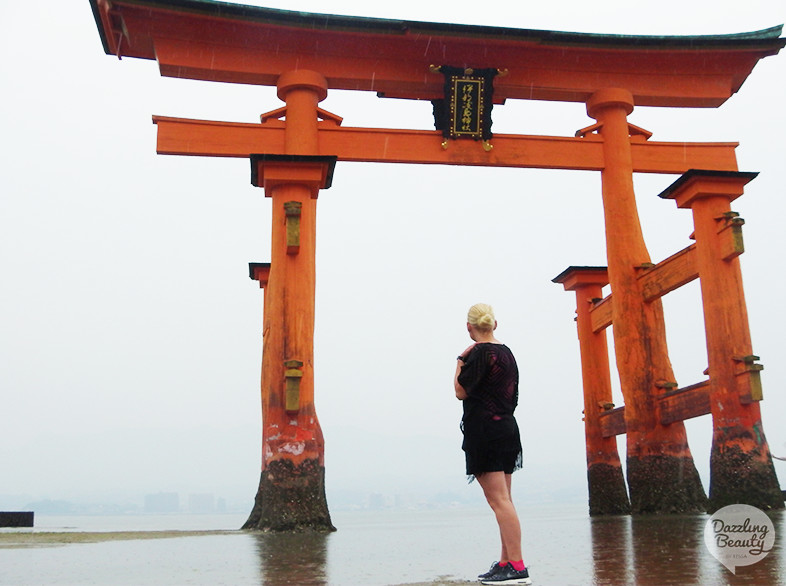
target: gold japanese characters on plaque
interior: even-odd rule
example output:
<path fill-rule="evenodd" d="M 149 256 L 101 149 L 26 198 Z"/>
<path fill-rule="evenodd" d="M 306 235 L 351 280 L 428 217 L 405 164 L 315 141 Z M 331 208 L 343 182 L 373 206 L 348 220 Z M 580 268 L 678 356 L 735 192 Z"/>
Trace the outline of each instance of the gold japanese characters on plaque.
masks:
<path fill-rule="evenodd" d="M 486 150 L 491 150 L 491 115 L 494 77 L 502 73 L 496 69 L 474 69 L 431 65 L 430 72 L 444 74 L 444 98 L 433 101 L 435 124 L 436 130 L 441 130 L 444 138 L 442 146 L 447 149 L 448 140 L 466 138 L 483 141 L 483 145 Z"/>

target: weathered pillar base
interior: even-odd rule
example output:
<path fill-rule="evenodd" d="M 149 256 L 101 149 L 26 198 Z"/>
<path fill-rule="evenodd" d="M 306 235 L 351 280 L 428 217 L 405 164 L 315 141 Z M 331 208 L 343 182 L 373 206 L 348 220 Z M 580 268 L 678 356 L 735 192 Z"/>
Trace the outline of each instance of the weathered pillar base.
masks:
<path fill-rule="evenodd" d="M 625 486 L 625 479 L 620 466 L 612 466 L 608 464 L 594 464 L 587 469 L 587 485 L 589 489 L 589 512 L 591 517 L 603 515 L 630 515 L 630 502 Z"/>
<path fill-rule="evenodd" d="M 746 504 L 763 510 L 780 509 L 784 508 L 784 499 L 766 443 L 762 444 L 763 436 L 759 435 L 759 441 L 755 441 L 754 433 L 760 433 L 760 429 L 754 428 L 753 432 L 749 430 L 742 430 L 738 433 L 733 445 L 729 445 L 728 437 L 723 441 L 713 441 L 710 463 L 710 494 L 708 512 L 712 513 L 725 506 L 733 504 Z M 745 445 L 754 446 L 748 450 L 744 449 Z M 740 443 L 740 439 L 748 440 Z"/>
<path fill-rule="evenodd" d="M 628 457 L 626 469 L 631 503 L 631 513 L 636 514 L 667 514 L 705 512 L 707 505 L 707 497 L 692 459 L 672 456 L 653 455 L 639 458 Z"/>
<path fill-rule="evenodd" d="M 601 463 L 592 465 L 588 468 L 589 512 L 590 516 L 613 515 L 623 515 L 630 514 L 631 508 L 625 485 L 625 481 L 621 467 Z"/>
<path fill-rule="evenodd" d="M 249 529 L 276 532 L 332 532 L 336 530 L 331 521 L 325 494 L 325 468 L 315 459 L 309 459 L 296 466 L 290 460 L 277 460 L 270 463 L 262 473 L 254 507 L 242 529 Z"/>

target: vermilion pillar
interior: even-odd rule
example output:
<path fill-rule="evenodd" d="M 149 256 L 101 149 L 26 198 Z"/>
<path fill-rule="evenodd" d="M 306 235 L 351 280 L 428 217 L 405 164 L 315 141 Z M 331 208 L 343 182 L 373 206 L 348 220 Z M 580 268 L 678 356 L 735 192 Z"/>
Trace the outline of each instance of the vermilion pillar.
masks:
<path fill-rule="evenodd" d="M 759 403 L 762 397 L 758 357 L 753 354 L 739 259 L 743 249 L 741 229 L 743 222 L 730 208 L 730 202 L 742 195 L 744 186 L 758 174 L 751 173 L 690 170 L 664 192 L 661 197 L 674 199 L 679 207 L 691 209 L 693 214 L 698 268 L 702 294 L 708 361 L 710 405 L 713 422 L 713 438 L 711 460 L 710 513 L 728 504 L 745 503 L 762 509 L 783 508 L 784 503 L 763 429 Z"/>
<path fill-rule="evenodd" d="M 577 326 L 580 349 L 582 374 L 589 505 L 590 515 L 627 514 L 631 511 L 615 437 L 603 437 L 599 415 L 612 407 L 612 393 L 607 340 L 605 330 L 593 331 L 590 311 L 596 301 L 602 299 L 602 287 L 609 284 L 606 267 L 570 267 L 555 278 L 552 282 L 561 283 L 566 291 L 575 291 L 577 307 Z"/>
<path fill-rule="evenodd" d="M 674 378 L 667 352 L 664 318 L 660 299 L 645 304 L 636 268 L 650 264 L 650 258 L 644 242 L 637 211 L 633 186 L 630 128 L 627 119 L 634 106 L 631 93 L 623 89 L 604 89 L 593 94 L 587 102 L 587 113 L 597 120 L 599 133 L 603 141 L 604 167 L 601 175 L 607 249 L 608 274 L 613 297 L 612 314 L 616 359 L 624 399 L 627 440 L 627 476 L 632 513 L 680 512 L 705 510 L 706 497 L 689 449 L 683 422 L 662 425 L 659 420 L 657 397 Z"/>
<path fill-rule="evenodd" d="M 318 103 L 327 95 L 327 83 L 320 74 L 305 69 L 282 74 L 278 84 L 278 96 L 285 101 L 285 154 L 251 156 L 253 184 L 263 188 L 272 201 L 272 236 L 271 261 L 265 295 L 261 389 L 263 422 L 262 445 L 262 471 L 254 508 L 244 527 L 267 530 L 333 530 L 325 496 L 324 441 L 314 405 L 313 344 L 315 304 L 315 273 L 316 199 L 320 189 L 329 187 L 336 158 L 318 155 Z"/>

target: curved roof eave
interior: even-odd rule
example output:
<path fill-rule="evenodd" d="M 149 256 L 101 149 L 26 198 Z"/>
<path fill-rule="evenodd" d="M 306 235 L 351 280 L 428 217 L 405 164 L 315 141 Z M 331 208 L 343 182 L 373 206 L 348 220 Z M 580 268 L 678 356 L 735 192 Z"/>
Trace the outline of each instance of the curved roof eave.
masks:
<path fill-rule="evenodd" d="M 780 38 L 784 24 L 756 31 L 727 34 L 703 35 L 635 35 L 587 33 L 431 22 L 351 16 L 284 10 L 209 0 L 122 0 L 116 4 L 128 4 L 161 8 L 228 19 L 239 19 L 276 25 L 311 29 L 396 34 L 415 33 L 476 38 L 500 39 L 552 45 L 565 45 L 591 47 L 661 47 L 694 49 L 749 47 L 779 49 L 786 45 L 786 39 Z M 108 48 L 96 0 L 89 0 L 106 49 Z"/>
<path fill-rule="evenodd" d="M 433 64 L 508 70 L 510 75 L 495 82 L 495 100 L 516 99 L 584 101 L 600 87 L 626 87 L 633 94 L 637 105 L 684 107 L 717 107 L 737 92 L 759 59 L 778 53 L 786 42 L 781 36 L 782 25 L 758 31 L 717 35 L 681 36 L 610 35 L 410 21 L 299 12 L 204 0 L 89 0 L 106 54 L 157 60 L 161 75 L 221 82 L 274 85 L 283 70 L 306 67 L 322 72 L 332 88 L 375 92 L 384 96 L 414 99 L 435 99 L 442 94 L 440 79 L 422 74 Z"/>

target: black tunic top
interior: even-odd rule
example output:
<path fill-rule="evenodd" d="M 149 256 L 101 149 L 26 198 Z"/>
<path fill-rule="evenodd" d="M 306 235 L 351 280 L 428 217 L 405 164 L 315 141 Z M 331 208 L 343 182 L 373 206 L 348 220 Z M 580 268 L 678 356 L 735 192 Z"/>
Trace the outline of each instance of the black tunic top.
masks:
<path fill-rule="evenodd" d="M 518 390 L 519 374 L 515 358 L 509 348 L 503 344 L 479 343 L 474 346 L 467 356 L 457 379 L 468 395 L 463 402 L 462 428 L 464 435 L 462 448 L 466 453 L 467 474 L 473 476 L 484 472 L 499 471 L 510 473 L 521 467 L 522 450 L 519 431 L 514 415 L 518 400 Z"/>

